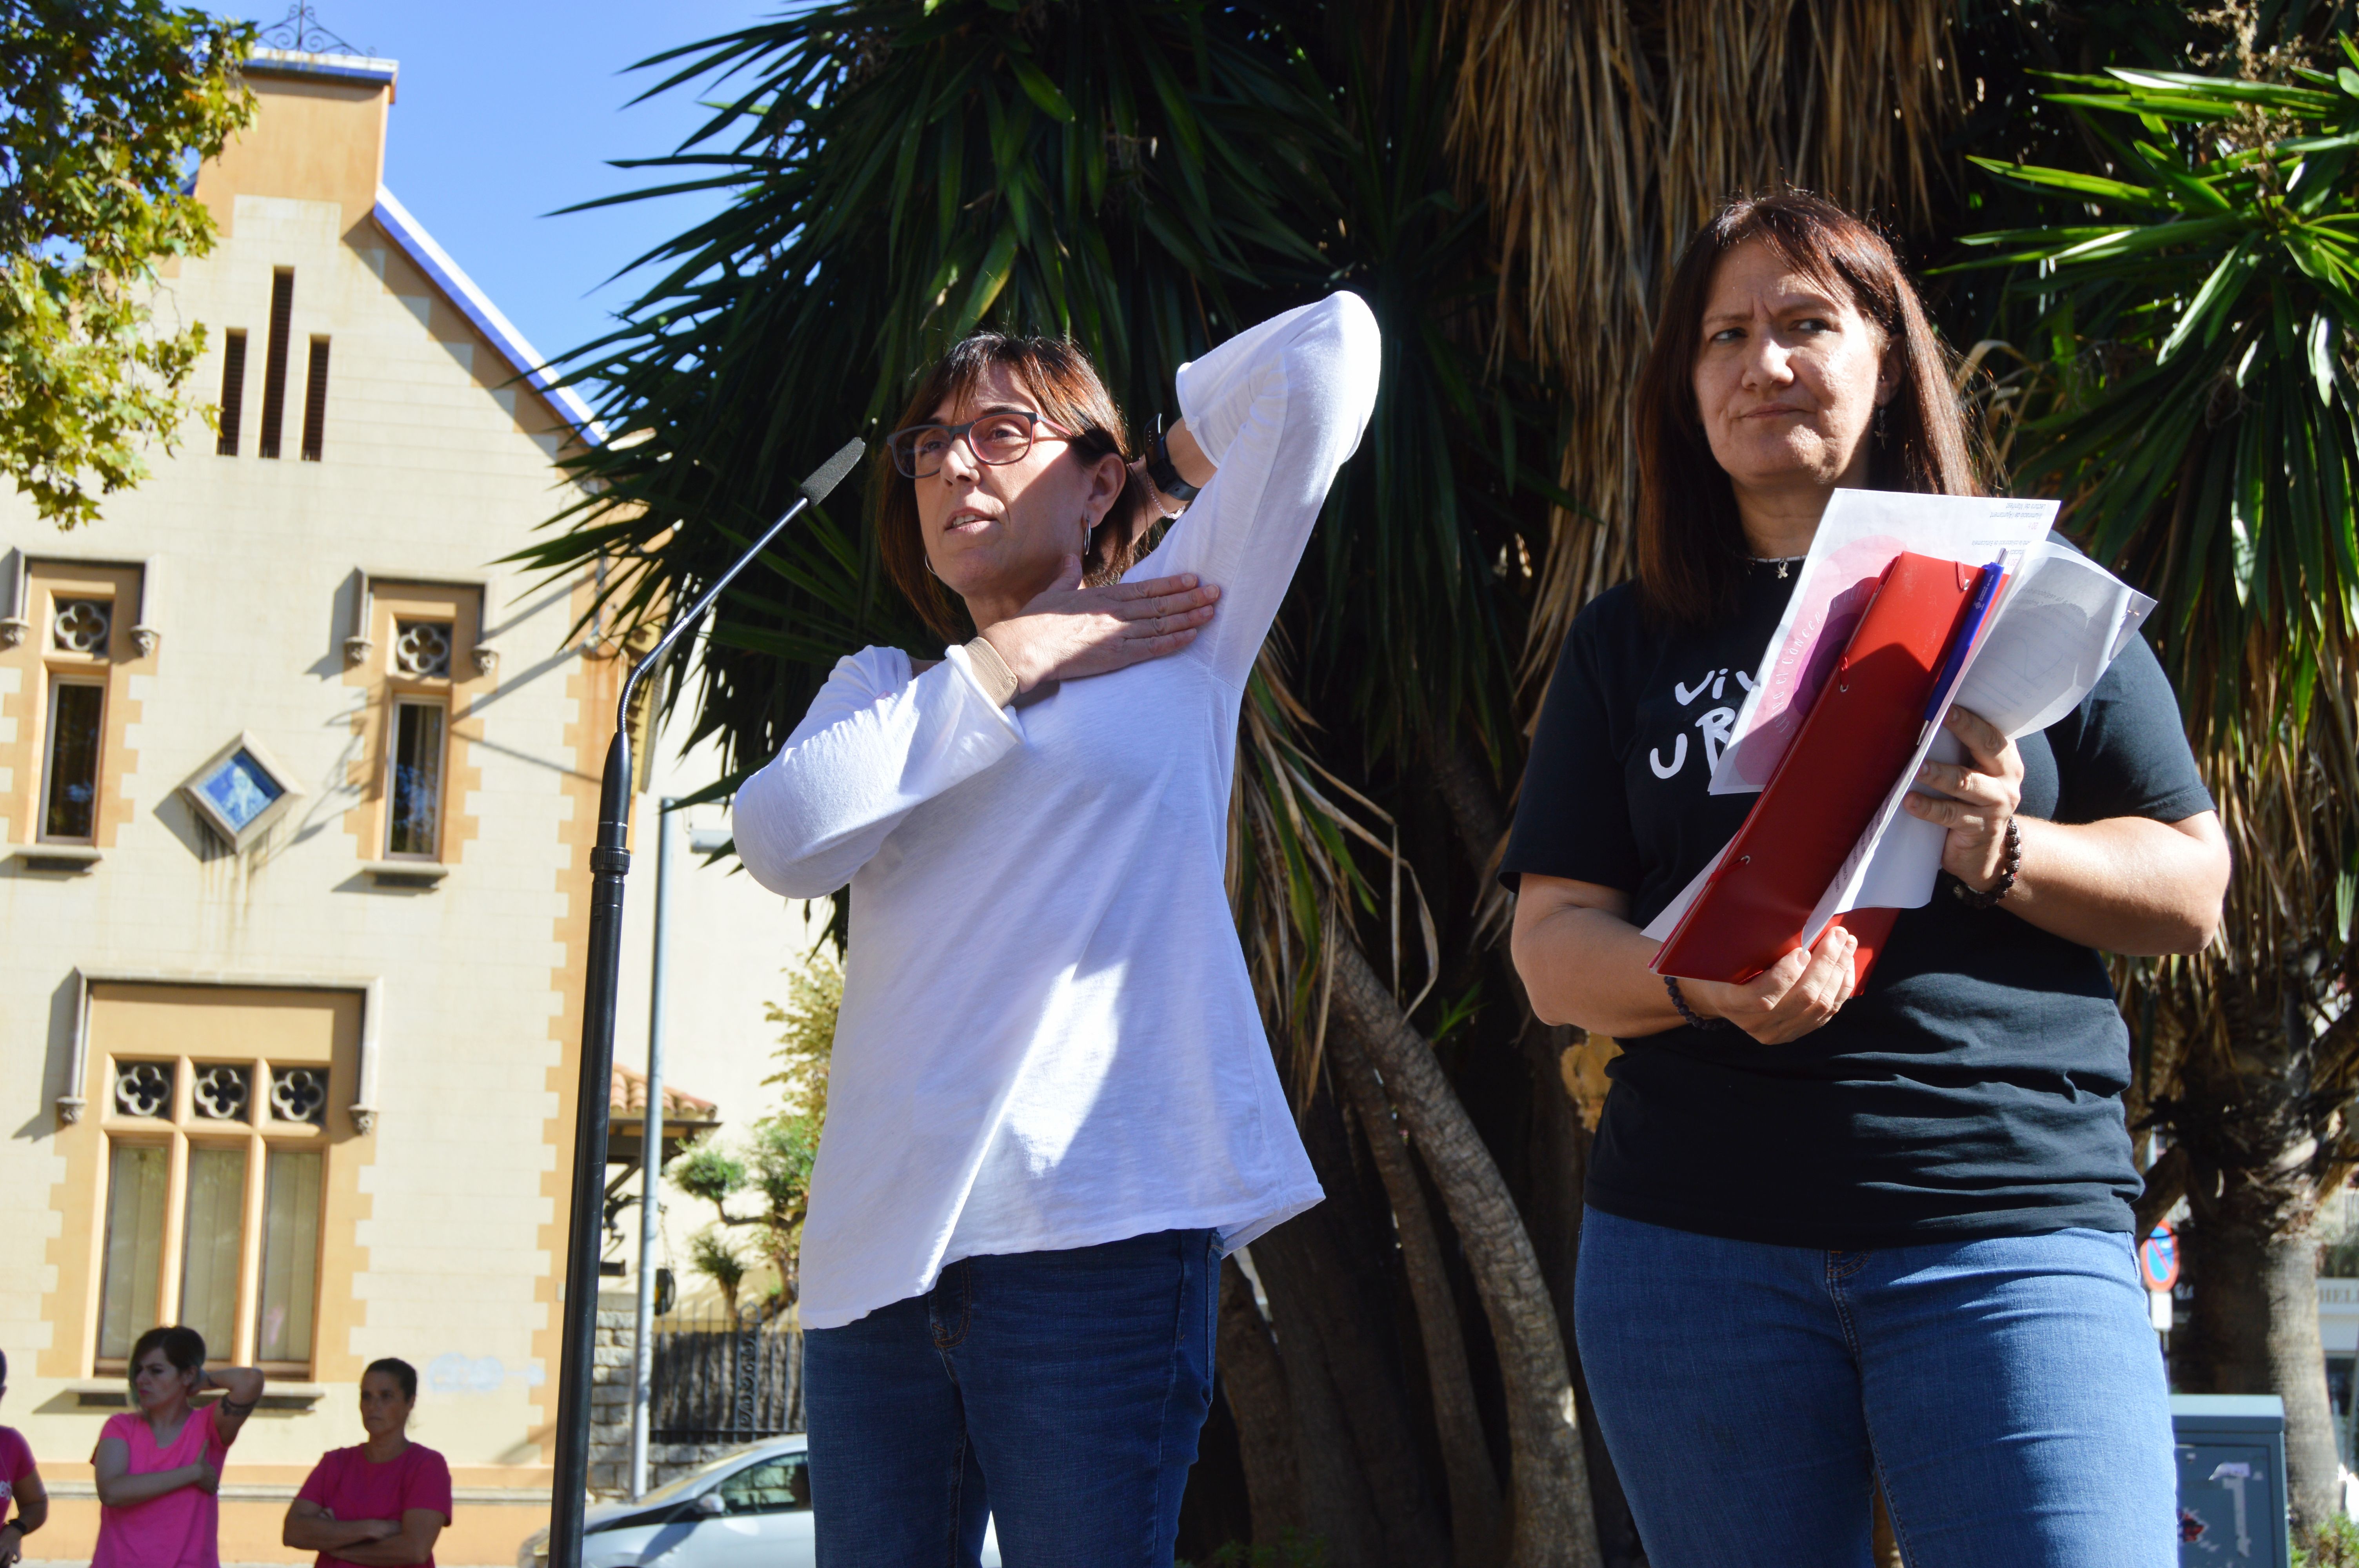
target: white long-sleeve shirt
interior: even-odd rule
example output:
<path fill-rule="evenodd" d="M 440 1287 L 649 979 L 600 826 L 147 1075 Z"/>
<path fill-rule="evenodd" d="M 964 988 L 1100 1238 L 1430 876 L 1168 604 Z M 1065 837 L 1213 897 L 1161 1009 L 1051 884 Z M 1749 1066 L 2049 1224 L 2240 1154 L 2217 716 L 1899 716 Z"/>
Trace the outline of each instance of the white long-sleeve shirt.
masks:
<path fill-rule="evenodd" d="M 842 660 L 784 748 L 735 797 L 734 843 L 750 872 L 771 892 L 804 899 L 852 886 L 846 977 L 801 1257 L 803 1325 L 832 1327 L 930 1288 L 942 1264 L 968 1256 L 1078 1248 L 1172 1228 L 1212 1228 L 1232 1249 L 1321 1199 L 1266 1040 L 1223 885 L 1225 831 L 1242 691 L 1336 472 L 1358 443 L 1377 392 L 1379 332 L 1361 299 L 1343 292 L 1244 331 L 1178 373 L 1178 398 L 1190 432 L 1219 470 L 1130 579 L 1192 573 L 1223 589 L 1213 621 L 1179 654 L 1061 686 L 1022 708 L 995 707 L 958 647 L 921 676 L 902 651 L 873 647 Z"/>

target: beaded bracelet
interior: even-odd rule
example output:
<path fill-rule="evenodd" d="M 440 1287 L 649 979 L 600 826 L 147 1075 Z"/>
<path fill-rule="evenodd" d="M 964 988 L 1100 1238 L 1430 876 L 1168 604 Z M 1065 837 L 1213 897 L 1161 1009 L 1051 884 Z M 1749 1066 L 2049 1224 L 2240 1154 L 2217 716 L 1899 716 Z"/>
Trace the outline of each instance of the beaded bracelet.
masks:
<path fill-rule="evenodd" d="M 1709 1029 L 1726 1026 L 1729 1021 L 1723 1019 L 1708 1019 L 1696 1012 L 1685 998 L 1677 978 L 1666 975 L 1662 977 L 1669 996 L 1680 1016 L 1689 1026 L 1698 1029 Z"/>
<path fill-rule="evenodd" d="M 2005 899 L 2016 884 L 2020 869 L 2021 850 L 2019 830 L 2015 819 L 2010 817 L 2006 827 L 2001 868 L 1998 879 L 1989 889 L 1977 892 L 1961 880 L 1954 881 L 1951 890 L 1954 896 L 1971 908 L 1984 909 L 1994 907 Z"/>

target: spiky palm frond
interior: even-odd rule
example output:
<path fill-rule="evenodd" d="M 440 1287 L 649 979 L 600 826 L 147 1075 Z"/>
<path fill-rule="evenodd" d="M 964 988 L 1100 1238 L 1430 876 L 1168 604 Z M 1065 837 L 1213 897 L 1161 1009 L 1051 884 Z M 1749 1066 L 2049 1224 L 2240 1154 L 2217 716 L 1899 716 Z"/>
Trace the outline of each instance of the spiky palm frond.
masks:
<path fill-rule="evenodd" d="M 2343 69 L 2275 82 L 2136 70 L 2060 81 L 2051 99 L 2082 111 L 2112 165 L 2105 173 L 1984 162 L 1995 176 L 2071 205 L 2066 224 L 1974 236 L 1968 243 L 2000 253 L 1988 265 L 2031 267 L 2011 288 L 2037 307 L 2041 382 L 2018 428 L 2022 486 L 2062 492 L 2074 534 L 2161 601 L 2147 629 L 2175 682 L 2238 864 L 2221 943 L 2195 959 L 2132 968 L 2126 1003 L 2163 1054 L 2147 1066 L 2160 1121 L 2238 1166 L 2274 1167 L 2297 1145 L 2311 1177 L 2337 1181 L 2348 1164 L 2338 1117 L 2359 1081 L 2359 1041 L 2332 1022 L 2354 968 L 2349 920 L 2359 848 L 2359 200 L 2350 178 L 2359 132 L 2359 53 L 2346 40 Z"/>
<path fill-rule="evenodd" d="M 555 569 L 595 559 L 607 568 L 602 609 L 626 623 L 690 597 L 790 498 L 796 480 L 853 428 L 878 435 L 915 374 L 944 344 L 978 324 L 1083 338 L 1128 408 L 1160 407 L 1177 365 L 1241 325 L 1227 297 L 1249 260 L 1314 265 L 1317 253 L 1277 216 L 1295 205 L 1282 188 L 1306 162 L 1292 78 L 1238 25 L 1211 27 L 1200 4 L 1010 9 L 971 1 L 839 0 L 658 58 L 674 71 L 651 92 L 715 79 L 727 95 L 700 137 L 682 152 L 626 166 L 658 171 L 667 183 L 610 200 L 624 202 L 681 189 L 728 189 L 735 197 L 722 211 L 639 258 L 660 274 L 614 333 L 568 356 L 568 369 L 596 395 L 612 438 L 576 462 L 590 492 L 525 559 Z M 871 642 L 918 643 L 916 620 L 882 582 L 875 547 L 848 490 L 829 512 L 798 526 L 720 605 L 701 662 L 697 734 L 720 733 L 736 766 L 773 752 L 841 652 Z"/>
<path fill-rule="evenodd" d="M 1734 195 L 1789 181 L 1864 211 L 1922 222 L 1947 178 L 1938 149 L 1962 103 L 1949 43 L 1950 8 L 1937 0 L 1774 0 L 1742 5 L 1680 0 L 1642 9 L 1603 0 L 1567 5 L 1518 5 L 1510 0 L 1451 0 L 1449 9 L 1464 47 L 1451 135 L 1470 186 L 1488 200 L 1503 254 L 1501 331 L 1565 384 L 1561 486 L 1579 505 L 1559 508 L 1522 654 L 1527 701 L 1551 667 L 1565 628 L 1582 603 L 1631 571 L 1635 482 L 1627 410 L 1672 265 L 1694 228 Z"/>

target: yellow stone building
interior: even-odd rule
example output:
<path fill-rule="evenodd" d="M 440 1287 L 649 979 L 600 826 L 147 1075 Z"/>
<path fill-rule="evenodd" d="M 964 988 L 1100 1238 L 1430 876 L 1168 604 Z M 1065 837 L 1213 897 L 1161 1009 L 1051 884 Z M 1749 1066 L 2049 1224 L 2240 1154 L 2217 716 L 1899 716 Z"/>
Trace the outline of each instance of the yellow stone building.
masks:
<path fill-rule="evenodd" d="M 423 1374 L 414 1436 L 448 1455 L 460 1498 L 442 1563 L 506 1563 L 547 1514 L 595 783 L 623 668 L 608 648 L 573 633 L 589 585 L 538 580 L 500 561 L 563 503 L 560 455 L 595 434 L 582 403 L 533 373 L 539 359 L 380 183 L 394 62 L 264 50 L 250 66 L 259 120 L 197 179 L 222 242 L 166 280 L 158 317 L 208 328 L 198 387 L 223 413 L 92 526 L 61 534 L 0 497 L 0 1230 L 15 1241 L 0 1279 L 0 1346 L 10 1360 L 5 1422 L 27 1433 L 56 1506 L 33 1557 L 86 1559 L 97 1525 L 88 1460 L 103 1416 L 123 1407 L 129 1343 L 155 1322 L 197 1325 L 219 1359 L 265 1367 L 271 1388 L 223 1478 L 223 1562 L 299 1561 L 277 1544 L 284 1506 L 322 1449 L 357 1442 L 356 1380 L 370 1358 L 400 1355 Z M 670 1077 L 741 1122 L 760 1112 L 768 1035 L 761 1009 L 804 944 L 803 914 L 714 869 L 677 895 Z M 641 811 L 619 1062 L 643 1059 L 654 812 Z M 679 794 L 715 776 L 710 757 L 676 763 L 664 750 L 656 788 Z"/>

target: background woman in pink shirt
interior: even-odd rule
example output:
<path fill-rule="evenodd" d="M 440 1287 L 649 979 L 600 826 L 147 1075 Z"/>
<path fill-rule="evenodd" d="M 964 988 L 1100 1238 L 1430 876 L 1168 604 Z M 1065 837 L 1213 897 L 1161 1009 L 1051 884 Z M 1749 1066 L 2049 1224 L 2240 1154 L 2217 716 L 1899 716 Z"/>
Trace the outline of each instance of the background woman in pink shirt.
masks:
<path fill-rule="evenodd" d="M 114 1415 L 103 1424 L 92 1458 L 103 1516 L 91 1568 L 219 1568 L 217 1491 L 226 1452 L 264 1391 L 265 1375 L 253 1368 L 204 1369 L 205 1344 L 199 1333 L 184 1327 L 157 1327 L 144 1333 L 135 1344 L 129 1371 L 135 1411 Z M 223 1390 L 222 1400 L 196 1408 L 192 1399 L 207 1388 Z"/>
<path fill-rule="evenodd" d="M 414 1563 L 432 1568 L 436 1539 L 451 1520 L 451 1484 L 447 1463 L 438 1452 L 408 1441 L 405 1430 L 416 1399 L 417 1372 L 407 1361 L 387 1357 L 370 1363 L 362 1379 L 358 1408 L 368 1440 L 362 1445 L 331 1450 L 317 1464 L 288 1511 L 281 1541 L 287 1547 L 317 1552 L 316 1568 L 402 1568 Z"/>
<path fill-rule="evenodd" d="M 0 1514 L 6 1521 L 0 1524 L 0 1568 L 21 1560 L 25 1538 L 47 1521 L 48 1498 L 28 1445 L 19 1433 L 11 1428 L 0 1425 Z M 5 1396 L 6 1357 L 0 1352 L 0 1396 Z M 12 1503 L 15 1514 L 8 1517 Z"/>

